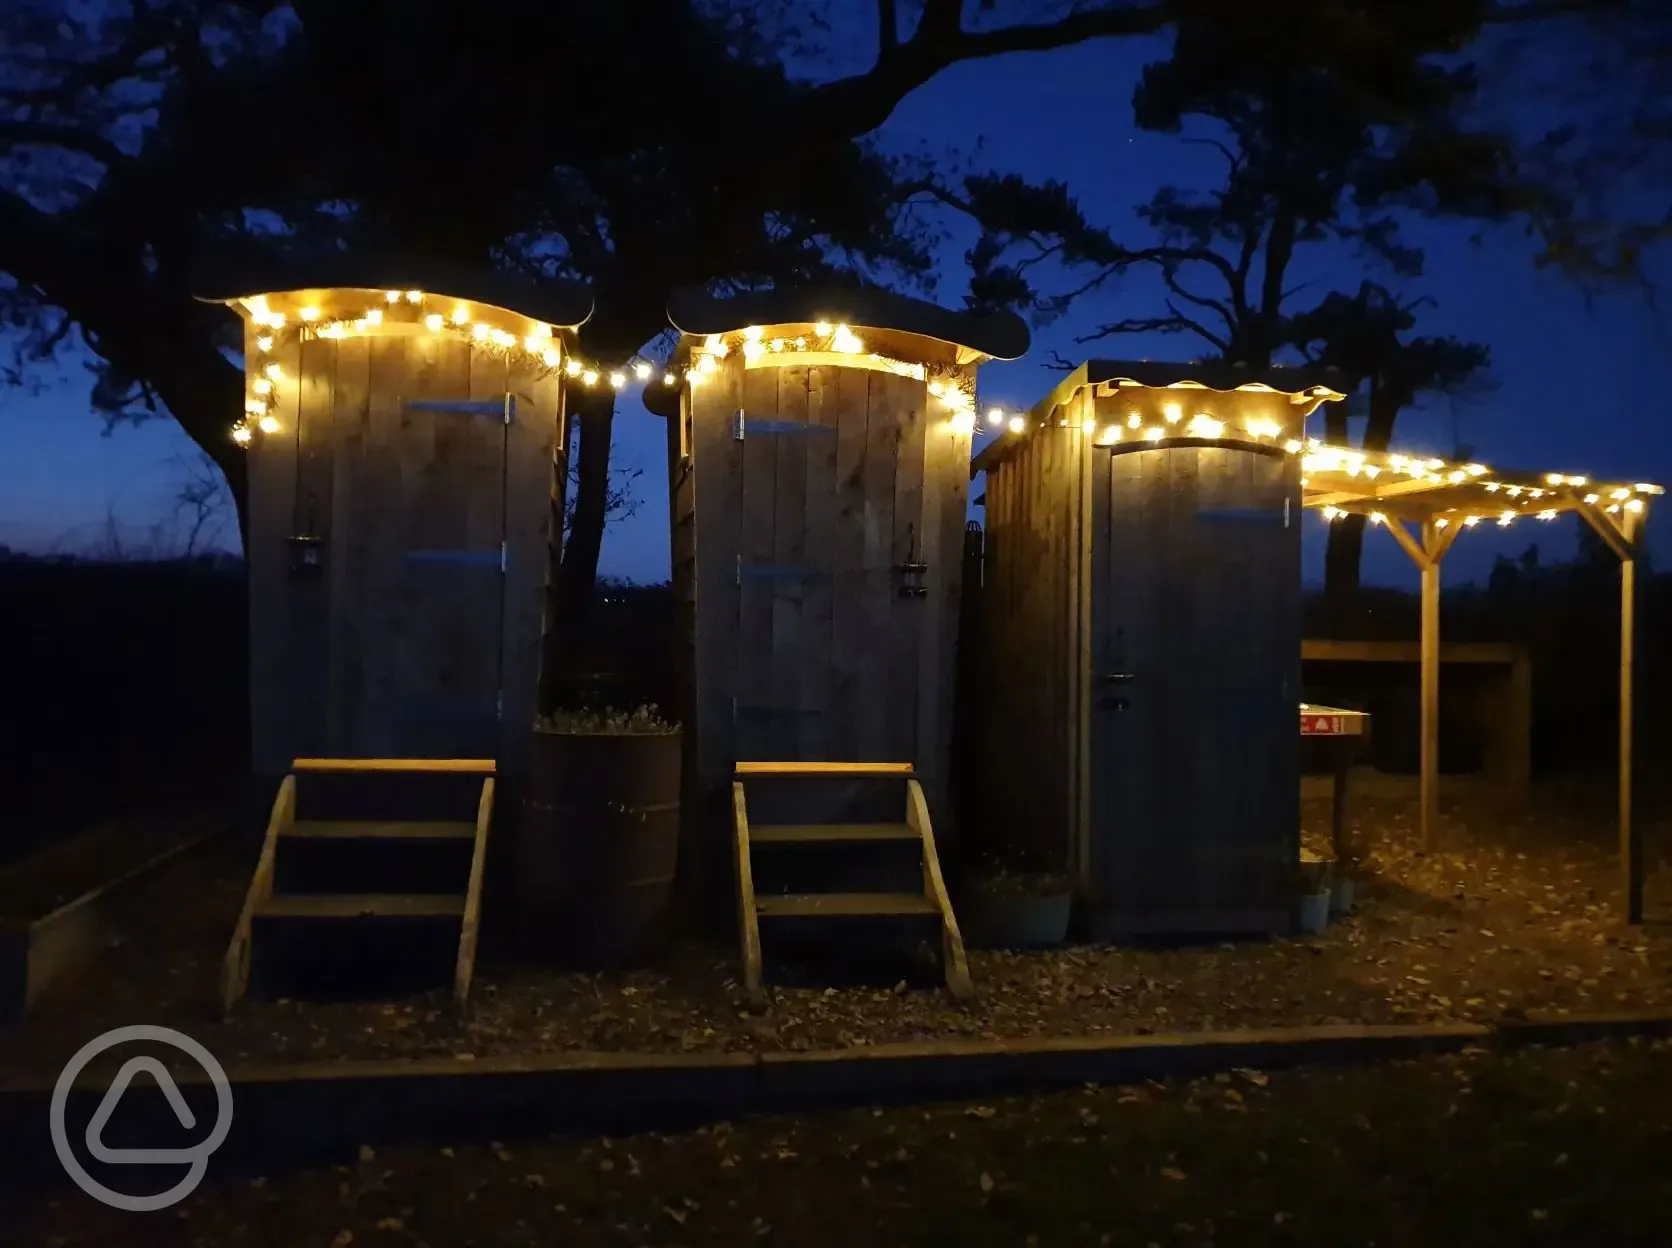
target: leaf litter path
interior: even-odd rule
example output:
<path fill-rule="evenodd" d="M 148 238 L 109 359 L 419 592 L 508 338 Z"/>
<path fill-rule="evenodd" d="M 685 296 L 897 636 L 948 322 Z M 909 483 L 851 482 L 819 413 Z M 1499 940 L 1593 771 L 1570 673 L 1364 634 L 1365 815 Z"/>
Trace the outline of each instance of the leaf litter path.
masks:
<path fill-rule="evenodd" d="M 970 952 L 978 999 L 962 1007 L 934 989 L 779 987 L 764 1010 L 749 1011 L 739 986 L 735 947 L 683 944 L 655 968 L 605 976 L 480 964 L 471 1019 L 462 1026 L 448 1017 L 443 994 L 368 1003 L 245 1002 L 227 1020 L 216 1019 L 213 1004 L 221 956 L 248 879 L 246 853 L 228 844 L 188 856 L 130 895 L 115 920 L 120 937 L 96 971 L 43 1003 L 36 1019 L 0 1032 L 0 1077 L 52 1077 L 76 1048 L 108 1027 L 137 1022 L 175 1025 L 205 1043 L 223 1062 L 479 1056 L 589 1049 L 664 1051 L 817 1049 L 906 1041 L 1204 1030 L 1215 1028 L 1496 1019 L 1507 1013 L 1592 1013 L 1672 1007 L 1672 933 L 1665 927 L 1632 928 L 1621 923 L 1610 806 L 1545 796 L 1516 813 L 1475 792 L 1445 806 L 1438 854 L 1417 852 L 1414 802 L 1367 795 L 1353 810 L 1366 856 L 1358 909 L 1319 936 L 1176 948 L 1072 947 L 1044 953 Z M 1651 878 L 1651 893 L 1672 901 L 1672 873 L 1663 866 Z M 1307 804 L 1308 840 L 1328 816 L 1322 806 Z M 1663 825 L 1649 829 L 1649 845 L 1672 842 Z"/>
<path fill-rule="evenodd" d="M 200 1248 L 506 1245 L 745 1245 L 1054 1248 L 1059 1245 L 1203 1248 L 1216 1244 L 1473 1248 L 1477 1245 L 1663 1244 L 1672 1195 L 1672 1048 L 1665 1041 L 1495 1055 L 1483 1051 L 1361 1068 L 1234 1072 L 1206 1078 L 927 1107 L 765 1118 L 682 1133 L 451 1148 L 362 1149 L 348 1164 L 263 1177 L 217 1171 L 176 1210 L 141 1216 L 108 1209 L 70 1188 L 28 1193 L 0 1215 L 0 1235 L 17 1244 L 129 1246 L 143 1216 L 146 1244 Z"/>

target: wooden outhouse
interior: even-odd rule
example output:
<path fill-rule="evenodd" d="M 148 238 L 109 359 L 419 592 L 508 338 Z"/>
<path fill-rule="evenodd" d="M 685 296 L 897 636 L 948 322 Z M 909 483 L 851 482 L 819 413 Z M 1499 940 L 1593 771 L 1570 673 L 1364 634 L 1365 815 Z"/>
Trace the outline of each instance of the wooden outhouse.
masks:
<path fill-rule="evenodd" d="M 951 818 L 946 798 L 957 624 L 977 368 L 985 360 L 1018 358 L 1028 348 L 1027 326 L 1014 316 L 978 317 L 874 289 L 781 290 L 722 299 L 683 293 L 670 301 L 670 319 L 681 335 L 668 379 L 645 392 L 651 410 L 667 418 L 673 580 L 681 621 L 688 753 L 684 871 L 725 878 L 733 768 L 740 761 L 913 763 L 937 822 Z"/>
<path fill-rule="evenodd" d="M 1228 365 L 1095 362 L 1084 364 L 974 461 L 986 477 L 979 689 L 969 691 L 979 723 L 980 783 L 991 819 L 979 839 L 1008 856 L 1077 876 L 1091 937 L 1276 931 L 1291 926 L 1298 863 L 1302 467 L 1306 417 L 1324 402 L 1342 397 L 1323 374 L 1274 369 L 1256 377 Z"/>
<path fill-rule="evenodd" d="M 251 694 L 254 772 L 274 784 L 298 757 L 494 760 L 502 774 L 522 772 L 534 716 L 549 557 L 562 484 L 564 335 L 590 315 L 591 295 L 577 287 L 528 284 L 501 273 L 421 261 L 356 261 L 343 257 L 284 267 L 225 266 L 202 296 L 235 308 L 245 323 L 246 413 L 233 434 L 248 447 Z"/>

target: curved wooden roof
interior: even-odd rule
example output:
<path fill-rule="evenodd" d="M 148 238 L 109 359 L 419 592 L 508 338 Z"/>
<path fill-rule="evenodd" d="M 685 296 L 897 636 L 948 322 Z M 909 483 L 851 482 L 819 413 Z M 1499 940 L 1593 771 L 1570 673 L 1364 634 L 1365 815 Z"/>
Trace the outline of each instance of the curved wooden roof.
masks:
<path fill-rule="evenodd" d="M 823 322 L 844 324 L 854 329 L 893 332 L 934 340 L 989 359 L 1012 360 L 1024 355 L 1030 346 L 1030 330 L 1020 317 L 1010 313 L 988 315 L 952 309 L 876 287 L 805 286 L 716 297 L 696 287 L 674 292 L 666 306 L 670 323 L 688 340 L 735 332 L 750 326 L 811 325 Z M 644 391 L 645 407 L 655 415 L 670 418 L 677 410 L 677 389 L 653 385 Z M 675 362 L 688 351 L 688 341 L 675 352 Z"/>
<path fill-rule="evenodd" d="M 692 289 L 675 292 L 667 304 L 670 322 L 685 334 L 696 336 L 732 332 L 748 326 L 829 322 L 864 328 L 907 333 L 956 345 L 997 360 L 1013 360 L 1025 354 L 1031 342 L 1028 327 L 1020 317 L 1010 313 L 988 315 L 958 311 L 875 287 L 787 287 L 720 298 Z"/>
<path fill-rule="evenodd" d="M 594 300 L 589 288 L 573 282 L 538 282 L 502 270 L 435 257 L 328 253 L 311 256 L 229 255 L 204 257 L 194 271 L 194 296 L 205 302 L 227 303 L 261 294 L 319 289 L 417 290 L 499 308 L 565 329 L 579 328 L 592 315 Z"/>

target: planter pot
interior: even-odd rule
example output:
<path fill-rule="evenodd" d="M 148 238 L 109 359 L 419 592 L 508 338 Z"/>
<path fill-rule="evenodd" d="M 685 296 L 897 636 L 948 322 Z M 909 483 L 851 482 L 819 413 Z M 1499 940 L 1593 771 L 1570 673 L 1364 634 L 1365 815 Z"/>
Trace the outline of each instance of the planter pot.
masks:
<path fill-rule="evenodd" d="M 669 914 L 678 851 L 682 737 L 678 732 L 653 734 L 534 733 L 528 795 L 515 853 L 517 909 L 520 929 L 530 951 L 574 965 L 603 970 L 653 957 L 662 943 Z"/>
<path fill-rule="evenodd" d="M 977 886 L 966 901 L 967 913 L 959 918 L 967 942 L 976 948 L 1035 948 L 1059 945 L 1066 941 L 1072 912 L 1073 895 L 1071 888 L 1036 893 L 1001 890 Z"/>
<path fill-rule="evenodd" d="M 1299 926 L 1301 931 L 1307 934 L 1318 934 L 1324 931 L 1327 925 L 1330 909 L 1331 891 L 1327 889 L 1320 892 L 1306 894 L 1301 897 L 1299 907 Z"/>
<path fill-rule="evenodd" d="M 1351 877 L 1338 874 L 1331 884 L 1329 909 L 1331 916 L 1349 913 L 1355 903 L 1355 883 Z"/>

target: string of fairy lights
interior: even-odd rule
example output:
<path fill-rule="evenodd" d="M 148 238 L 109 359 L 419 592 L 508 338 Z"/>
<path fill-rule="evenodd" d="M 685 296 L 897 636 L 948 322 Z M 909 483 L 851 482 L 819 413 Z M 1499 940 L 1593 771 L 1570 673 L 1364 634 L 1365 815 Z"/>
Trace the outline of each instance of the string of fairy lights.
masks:
<path fill-rule="evenodd" d="M 256 330 L 254 344 L 258 359 L 246 370 L 249 382 L 244 415 L 231 429 L 233 440 L 248 447 L 256 433 L 271 435 L 282 431 L 276 412 L 279 385 L 286 379 L 283 368 L 273 357 L 295 337 L 336 340 L 396 333 L 396 328 L 467 342 L 474 348 L 503 356 L 538 376 L 559 372 L 568 379 L 587 388 L 605 384 L 619 391 L 634 383 L 651 383 L 659 376 L 663 385 L 676 386 L 678 377 L 652 361 L 636 356 L 613 368 L 587 362 L 567 350 L 552 326 L 533 321 L 527 333 L 514 333 L 495 321 L 498 309 L 475 309 L 471 304 L 414 290 L 382 292 L 382 301 L 346 310 L 328 310 L 311 304 L 297 308 L 293 316 L 272 308 L 264 295 L 242 301 Z"/>
<path fill-rule="evenodd" d="M 693 343 L 688 363 L 682 370 L 638 356 L 611 368 L 572 355 L 552 326 L 516 317 L 526 332 L 513 334 L 502 322 L 512 314 L 414 290 L 390 290 L 348 311 L 299 306 L 292 317 L 259 295 L 242 301 L 255 331 L 244 414 L 232 430 L 233 439 L 247 447 L 257 433 L 270 436 L 283 430 L 276 413 L 278 389 L 287 378 L 275 355 L 296 336 L 331 340 L 400 332 L 448 337 L 501 356 L 538 375 L 560 374 L 568 382 L 588 388 L 605 385 L 619 392 L 634 384 L 705 385 L 719 370 L 721 361 L 736 352 L 747 367 L 832 365 L 861 367 L 920 381 L 943 409 L 951 432 L 971 436 L 979 421 L 973 369 L 905 361 L 869 349 L 863 337 L 847 324 L 820 321 L 777 336 L 753 325 L 730 334 L 710 334 Z M 1157 415 L 1134 410 L 1118 420 L 1085 419 L 1079 428 L 1103 447 L 1134 440 L 1155 443 L 1178 437 L 1252 442 L 1281 448 L 1300 459 L 1302 489 L 1333 501 L 1315 507 L 1329 525 L 1357 512 L 1376 525 L 1390 523 L 1387 512 L 1371 509 L 1382 494 L 1372 483 L 1385 476 L 1404 485 L 1400 493 L 1459 487 L 1495 497 L 1469 501 L 1434 520 L 1437 527 L 1473 527 L 1490 520 L 1504 528 L 1520 519 L 1552 520 L 1577 498 L 1610 514 L 1643 512 L 1645 497 L 1663 494 L 1662 487 L 1648 483 L 1595 486 L 1584 475 L 1549 473 L 1537 484 L 1505 479 L 1484 464 L 1331 445 L 1314 438 L 1284 437 L 1289 428 L 1266 412 L 1246 415 L 1234 423 L 1184 406 L 1188 387 L 1173 387 L 1181 396 L 1160 402 Z M 996 404 L 985 409 L 986 425 L 1014 438 L 1051 423 Z M 1060 415 L 1054 423 L 1067 428 L 1070 420 Z"/>
<path fill-rule="evenodd" d="M 864 340 L 846 323 L 817 322 L 796 335 L 768 337 L 760 327 L 748 327 L 731 335 L 709 335 L 693 348 L 689 366 L 678 373 L 665 364 L 636 356 L 615 367 L 588 362 L 568 351 L 552 326 L 534 322 L 528 333 L 516 334 L 494 320 L 501 312 L 415 290 L 383 291 L 381 303 L 369 302 L 346 310 L 303 305 L 291 314 L 272 308 L 264 295 L 242 301 L 256 332 L 254 344 L 258 357 L 250 368 L 244 415 L 231 429 L 234 440 L 247 447 L 258 433 L 272 436 L 283 429 L 277 415 L 279 388 L 286 378 L 283 367 L 274 357 L 295 338 L 337 340 L 402 332 L 420 332 L 467 342 L 474 348 L 503 355 L 540 376 L 559 371 L 567 381 L 589 388 L 604 384 L 619 392 L 634 384 L 701 385 L 734 349 L 752 366 L 770 354 L 772 364 L 788 366 L 804 361 L 834 357 L 926 382 L 929 392 L 947 408 L 954 432 L 971 433 L 975 426 L 976 399 L 966 378 L 956 372 L 895 359 L 867 350 Z M 995 406 L 988 413 L 989 423 L 1015 425 L 1023 417 Z"/>

